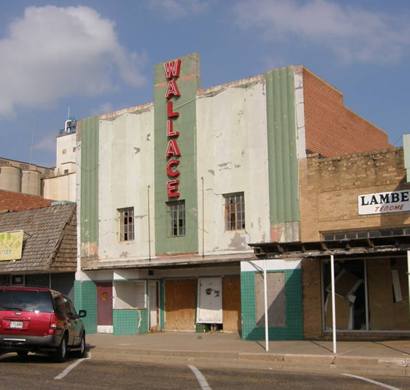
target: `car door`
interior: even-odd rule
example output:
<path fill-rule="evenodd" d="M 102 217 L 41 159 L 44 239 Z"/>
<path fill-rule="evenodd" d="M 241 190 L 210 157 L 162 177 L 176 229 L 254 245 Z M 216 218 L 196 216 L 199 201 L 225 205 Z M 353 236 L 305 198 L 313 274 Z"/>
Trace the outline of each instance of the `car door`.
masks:
<path fill-rule="evenodd" d="M 67 331 L 68 333 L 68 339 L 67 341 L 68 345 L 72 345 L 73 341 L 73 334 L 72 329 L 71 320 L 68 314 L 69 310 L 67 308 L 67 301 L 63 295 L 59 294 L 58 294 L 54 296 L 54 300 L 55 312 L 59 319 L 63 321 L 64 326 L 64 330 L 62 331 Z"/>
<path fill-rule="evenodd" d="M 82 323 L 77 312 L 76 311 L 72 302 L 69 298 L 65 297 L 66 303 L 67 317 L 69 318 L 71 338 L 69 346 L 77 346 L 80 342 L 80 338 L 82 330 Z"/>

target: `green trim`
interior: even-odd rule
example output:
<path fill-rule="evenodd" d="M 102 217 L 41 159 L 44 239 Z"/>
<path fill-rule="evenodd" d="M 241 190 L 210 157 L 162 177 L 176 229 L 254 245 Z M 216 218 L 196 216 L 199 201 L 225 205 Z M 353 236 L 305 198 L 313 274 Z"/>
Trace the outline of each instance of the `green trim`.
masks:
<path fill-rule="evenodd" d="M 267 119 L 268 137 L 269 182 L 270 210 L 270 221 L 272 226 L 279 224 L 299 221 L 298 188 L 298 173 L 296 139 L 295 107 L 294 86 L 294 75 L 293 68 L 285 68 L 275 69 L 265 74 L 266 82 Z"/>
<path fill-rule="evenodd" d="M 128 309 L 113 309 L 113 331 L 114 335 L 130 335 L 148 333 L 148 310 L 146 309 L 140 310 Z"/>
<path fill-rule="evenodd" d="M 155 69 L 154 112 L 155 134 L 155 219 L 156 255 L 198 252 L 197 180 L 196 145 L 197 140 L 196 133 L 196 96 L 199 85 L 199 59 L 197 53 L 180 58 L 182 60 L 180 77 L 176 81 L 181 94 L 180 98 L 172 98 L 175 112 L 179 112 L 179 117 L 174 120 L 174 129 L 179 131 L 180 135 L 177 140 L 181 153 L 180 163 L 178 169 L 181 175 L 177 178 L 180 182 L 179 191 L 181 195 L 178 200 L 185 200 L 185 211 L 186 233 L 183 237 L 169 237 L 168 226 L 169 226 L 167 208 L 168 196 L 167 198 L 166 151 L 168 141 L 166 133 L 167 117 L 167 101 L 165 97 L 167 85 L 164 73 L 163 64 L 156 65 Z"/>
<path fill-rule="evenodd" d="M 302 296 L 302 288 L 301 269 L 292 270 L 274 271 L 285 273 L 286 316 L 286 327 L 269 327 L 269 340 L 298 340 L 303 339 L 303 319 Z M 265 337 L 265 327 L 257 327 L 256 322 L 255 280 L 254 276 L 255 272 L 241 272 L 241 296 L 242 328 L 242 338 L 249 340 L 263 340 Z"/>
<path fill-rule="evenodd" d="M 81 221 L 80 225 L 81 231 L 81 241 L 82 247 L 87 246 L 85 250 L 84 256 L 91 256 L 96 255 L 96 248 L 98 244 L 98 185 L 99 131 L 99 120 L 97 116 L 79 121 L 78 127 L 81 140 L 81 191 L 80 214 Z"/>
<path fill-rule="evenodd" d="M 76 280 L 74 283 L 74 298 L 75 306 L 77 310 L 87 310 L 87 315 L 83 319 L 85 329 L 87 334 L 97 333 L 97 292 L 95 283 L 92 281 L 80 281 Z"/>

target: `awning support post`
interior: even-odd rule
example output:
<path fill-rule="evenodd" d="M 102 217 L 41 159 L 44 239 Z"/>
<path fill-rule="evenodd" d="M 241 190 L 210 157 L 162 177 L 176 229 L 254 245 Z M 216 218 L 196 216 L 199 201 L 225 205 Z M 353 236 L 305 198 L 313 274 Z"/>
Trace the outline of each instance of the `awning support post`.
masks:
<path fill-rule="evenodd" d="M 334 262 L 334 255 L 330 255 L 331 265 L 331 290 L 332 310 L 332 326 L 333 346 L 333 354 L 337 354 L 336 343 L 336 315 L 335 294 L 335 283 Z"/>
<path fill-rule="evenodd" d="M 408 284 L 409 298 L 410 296 L 410 250 L 407 250 L 407 270 L 408 280 Z M 409 299 L 409 312 L 410 310 L 410 297 Z"/>
<path fill-rule="evenodd" d="M 267 353 L 269 350 L 269 341 L 268 314 L 267 293 L 267 262 L 265 258 L 263 270 L 264 278 L 263 276 L 264 282 L 264 302 L 265 322 L 265 349 Z"/>

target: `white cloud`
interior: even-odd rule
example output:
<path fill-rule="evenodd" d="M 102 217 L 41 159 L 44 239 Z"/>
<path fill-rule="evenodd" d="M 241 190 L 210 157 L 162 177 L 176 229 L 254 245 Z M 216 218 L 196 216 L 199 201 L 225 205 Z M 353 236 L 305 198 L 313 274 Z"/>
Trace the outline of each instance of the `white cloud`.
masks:
<path fill-rule="evenodd" d="M 103 103 L 99 106 L 91 110 L 91 114 L 94 115 L 100 115 L 104 113 L 106 113 L 113 112 L 114 110 L 112 103 L 108 102 L 104 102 L 106 103 Z"/>
<path fill-rule="evenodd" d="M 128 52 L 118 41 L 113 22 L 103 18 L 95 10 L 83 6 L 62 8 L 54 6 L 25 8 L 24 16 L 10 24 L 7 36 L 0 40 L 0 116 L 12 115 L 18 106 L 34 107 L 44 107 L 65 96 L 88 96 L 97 95 L 112 88 L 114 77 L 119 76 L 124 82 L 138 87 L 145 81 L 140 69 L 143 56 Z"/>
<path fill-rule="evenodd" d="M 347 63 L 355 62 L 368 63 L 394 63 L 404 56 L 410 45 L 410 28 L 404 16 L 393 16 L 374 11 L 366 10 L 357 6 L 347 6 L 342 3 L 320 0 L 308 0 L 303 2 L 294 0 L 246 0 L 238 3 L 235 7 L 235 14 L 237 23 L 246 28 L 257 28 L 263 31 L 265 37 L 269 39 L 284 39 L 290 42 L 296 39 L 305 43 L 313 43 L 331 52 L 341 60 Z"/>
<path fill-rule="evenodd" d="M 210 0 L 206 1 L 207 0 L 149 0 L 149 7 L 154 10 L 161 13 L 165 16 L 171 19 L 175 19 L 182 18 L 187 16 L 200 14 L 208 9 Z"/>
<path fill-rule="evenodd" d="M 54 133 L 47 135 L 33 145 L 33 149 L 48 152 L 55 152 L 56 146 L 56 135 L 57 134 Z"/>

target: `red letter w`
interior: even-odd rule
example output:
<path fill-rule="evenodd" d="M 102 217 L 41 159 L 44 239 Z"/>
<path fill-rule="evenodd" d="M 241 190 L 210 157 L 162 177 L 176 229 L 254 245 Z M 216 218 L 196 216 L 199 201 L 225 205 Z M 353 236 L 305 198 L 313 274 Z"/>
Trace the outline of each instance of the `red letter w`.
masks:
<path fill-rule="evenodd" d="M 177 59 L 166 63 L 164 63 L 164 67 L 165 75 L 167 79 L 176 78 L 178 78 L 180 74 L 181 59 Z"/>

